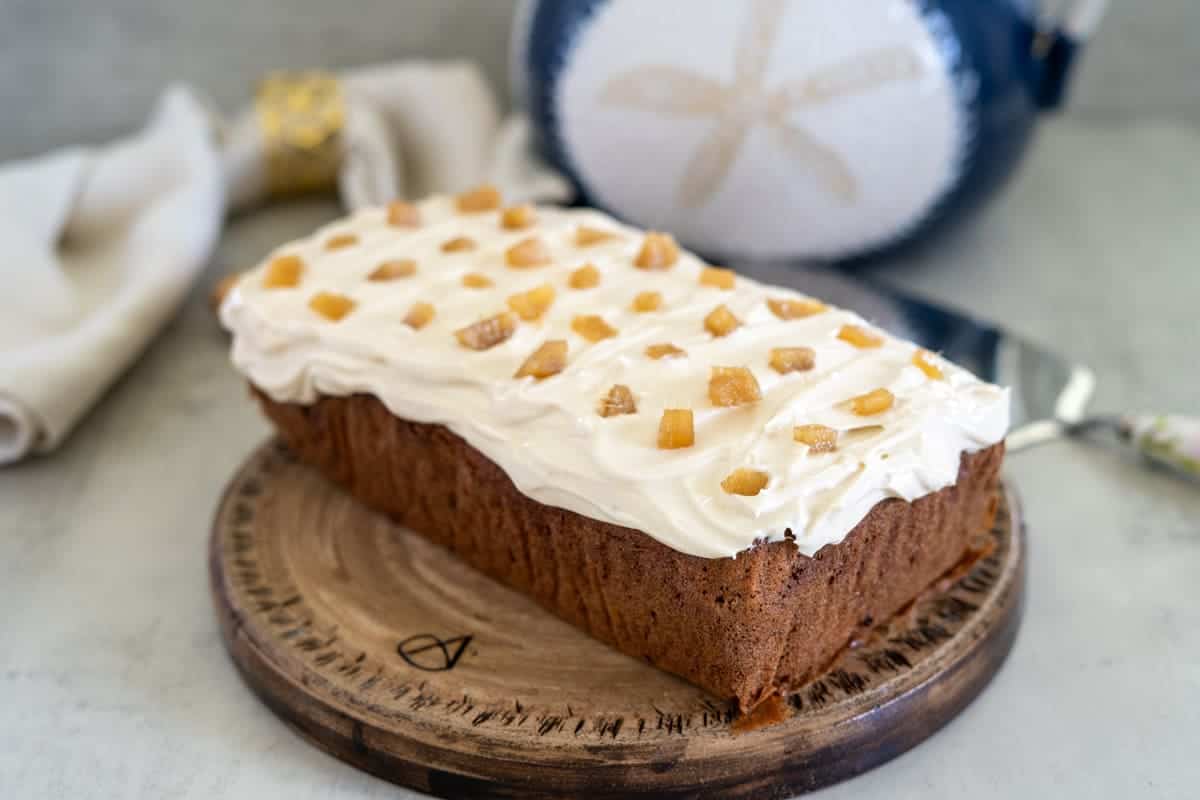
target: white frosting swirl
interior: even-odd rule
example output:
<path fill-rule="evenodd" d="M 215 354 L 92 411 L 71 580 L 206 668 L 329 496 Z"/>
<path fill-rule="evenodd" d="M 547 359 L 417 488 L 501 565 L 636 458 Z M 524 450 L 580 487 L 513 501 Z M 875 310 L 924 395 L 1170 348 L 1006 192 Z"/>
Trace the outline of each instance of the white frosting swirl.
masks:
<path fill-rule="evenodd" d="M 402 419 L 445 425 L 501 467 L 523 493 L 542 503 L 639 530 L 679 551 L 703 557 L 730 557 L 760 541 L 791 537 L 805 555 L 842 540 L 876 503 L 888 498 L 912 500 L 955 483 L 961 454 L 1002 440 L 1008 425 L 1008 392 L 934 356 L 945 380 L 932 380 L 912 364 L 915 345 L 886 335 L 883 347 L 860 350 L 835 337 L 842 324 L 868 324 L 852 312 L 833 308 L 808 318 L 782 322 L 766 306 L 767 297 L 804 298 L 802 294 L 741 278 L 731 291 L 699 285 L 703 261 L 685 252 L 669 271 L 644 271 L 631 266 L 642 234 L 596 211 L 541 208 L 534 229 L 502 230 L 497 213 L 459 214 L 450 198 L 436 197 L 419 204 L 423 224 L 413 229 L 388 226 L 383 209 L 365 209 L 273 254 L 298 254 L 308 266 L 298 288 L 264 289 L 261 266 L 243 278 L 222 304 L 221 318 L 233 335 L 233 361 L 252 383 L 276 401 L 309 404 L 322 395 L 372 394 Z M 522 322 L 512 338 L 484 352 L 466 350 L 452 332 L 504 309 L 507 296 L 545 283 L 554 285 L 558 297 L 540 322 Z M 706 394 L 712 366 L 747 366 L 763 390 L 761 402 L 737 408 L 714 408 Z M 562 373 L 542 381 L 512 377 L 525 358 L 548 338 L 569 341 L 568 365 Z M 680 451 L 656 448 L 657 428 L 664 408 L 693 408 L 697 443 Z M 505 266 L 504 250 L 531 234 L 542 237 L 555 257 L 552 266 L 519 270 Z M 843 432 L 836 453 L 815 455 L 793 440 L 793 425 L 819 423 Z M 770 348 L 807 345 L 816 351 L 815 369 L 781 376 L 767 365 Z M 770 482 L 756 497 L 726 494 L 720 481 L 739 466 L 767 472 Z M 844 401 L 881 386 L 897 397 L 893 409 L 868 419 L 851 414 Z M 317 291 L 339 292 L 358 302 L 353 312 L 335 324 L 312 311 L 307 303 Z M 617 382 L 632 388 L 638 413 L 606 418 L 597 415 L 597 401 Z M 600 314 L 620 335 L 593 344 L 571 331 L 571 320 L 581 314 Z M 744 323 L 730 335 L 716 339 L 704 329 L 703 318 L 722 302 Z M 416 275 L 387 282 L 368 282 L 365 277 L 382 261 L 404 258 L 418 262 Z M 418 331 L 401 322 L 418 299 L 435 305 L 436 319 Z M 589 262 L 602 274 L 597 288 L 568 289 L 569 272 Z M 575 230 L 582 225 L 614 231 L 619 237 L 584 248 L 575 246 Z M 633 295 L 648 289 L 663 293 L 662 311 L 638 314 L 629 308 Z M 674 343 L 687 357 L 651 361 L 643 351 L 654 343 Z M 444 254 L 439 245 L 458 235 L 475 239 L 477 250 Z M 459 281 L 468 272 L 483 272 L 496 283 L 492 289 L 467 289 Z M 326 251 L 324 241 L 343 232 L 360 237 L 356 246 Z M 882 430 L 846 433 L 870 425 Z"/>

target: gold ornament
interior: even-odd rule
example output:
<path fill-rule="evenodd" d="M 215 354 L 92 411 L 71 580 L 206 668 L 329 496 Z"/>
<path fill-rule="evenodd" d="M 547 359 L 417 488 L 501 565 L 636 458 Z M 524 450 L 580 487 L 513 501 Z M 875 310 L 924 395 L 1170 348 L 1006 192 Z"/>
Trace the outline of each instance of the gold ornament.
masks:
<path fill-rule="evenodd" d="M 331 75 L 319 72 L 272 73 L 261 82 L 256 93 L 255 111 L 266 146 L 266 170 L 267 192 L 273 198 L 330 190 L 335 186 L 343 149 L 342 137 L 345 119 L 345 105 L 339 82 Z"/>

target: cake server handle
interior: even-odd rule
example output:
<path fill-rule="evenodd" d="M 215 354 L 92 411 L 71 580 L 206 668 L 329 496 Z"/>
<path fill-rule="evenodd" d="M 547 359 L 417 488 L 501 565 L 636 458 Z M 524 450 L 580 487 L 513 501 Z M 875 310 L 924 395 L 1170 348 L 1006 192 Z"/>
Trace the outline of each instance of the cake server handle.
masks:
<path fill-rule="evenodd" d="M 1121 437 L 1148 459 L 1178 472 L 1195 480 L 1200 480 L 1200 418 L 1180 415 L 1127 415 L 1118 420 L 1118 430 Z"/>

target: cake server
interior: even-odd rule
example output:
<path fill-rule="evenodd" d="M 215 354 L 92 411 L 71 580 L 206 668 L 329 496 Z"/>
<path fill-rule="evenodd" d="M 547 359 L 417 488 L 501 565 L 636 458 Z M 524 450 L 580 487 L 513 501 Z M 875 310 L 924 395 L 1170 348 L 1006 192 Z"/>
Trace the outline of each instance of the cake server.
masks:
<path fill-rule="evenodd" d="M 855 311 L 884 328 L 913 341 L 970 370 L 984 380 L 1012 387 L 1012 424 L 1006 446 L 1011 453 L 1063 438 L 1106 433 L 1114 440 L 1136 450 L 1151 461 L 1200 481 L 1200 418 L 1165 414 L 1093 415 L 1087 411 L 1097 382 L 1092 370 L 988 322 L 918 298 L 901 291 L 825 269 L 801 269 L 780 264 L 743 264 L 741 271 L 757 279 L 788 286 Z"/>

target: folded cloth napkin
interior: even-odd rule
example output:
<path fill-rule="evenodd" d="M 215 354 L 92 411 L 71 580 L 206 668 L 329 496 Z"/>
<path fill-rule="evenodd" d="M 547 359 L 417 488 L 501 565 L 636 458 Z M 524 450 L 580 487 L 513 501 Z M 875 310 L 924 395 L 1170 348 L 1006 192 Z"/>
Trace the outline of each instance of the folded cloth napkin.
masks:
<path fill-rule="evenodd" d="M 185 89 L 167 90 L 144 130 L 126 141 L 95 151 L 72 149 L 0 168 L 0 239 L 6 243 L 7 256 L 0 261 L 0 464 L 15 461 L 32 452 L 53 449 L 108 386 L 131 363 L 174 312 L 210 254 L 218 234 L 223 198 L 220 161 L 206 112 Z"/>
<path fill-rule="evenodd" d="M 321 189 L 325 169 L 348 209 L 439 191 L 456 191 L 481 182 L 496 183 L 509 198 L 560 202 L 570 199 L 569 184 L 532 155 L 530 128 L 522 117 L 501 117 L 499 105 L 477 68 L 467 63 L 400 63 L 358 70 L 340 76 L 276 78 L 275 92 L 224 125 L 188 88 L 174 87 L 165 92 L 145 129 L 127 140 L 96 150 L 70 149 L 32 160 L 0 166 L 0 232 L 9 256 L 0 262 L 0 466 L 56 447 L 169 320 L 208 261 L 226 212 L 249 208 L 298 188 Z M 289 180 L 288 169 L 303 177 L 302 181 Z"/>

